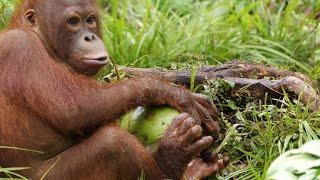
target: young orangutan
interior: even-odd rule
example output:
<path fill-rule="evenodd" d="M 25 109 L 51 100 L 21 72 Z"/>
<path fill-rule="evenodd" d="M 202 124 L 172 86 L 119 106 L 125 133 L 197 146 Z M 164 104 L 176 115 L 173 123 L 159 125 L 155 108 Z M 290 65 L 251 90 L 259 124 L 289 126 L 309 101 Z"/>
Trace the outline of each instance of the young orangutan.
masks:
<path fill-rule="evenodd" d="M 20 167 L 31 166 L 30 170 L 22 173 L 33 179 L 39 179 L 44 175 L 48 179 L 136 179 L 143 172 L 147 179 L 155 179 L 168 178 L 177 179 L 182 178 L 184 171 L 187 178 L 202 178 L 223 168 L 228 161 L 214 160 L 209 164 L 204 163 L 200 159 L 196 159 L 187 167 L 191 160 L 212 144 L 213 140 L 210 136 L 203 137 L 201 125 L 204 124 L 207 129 L 214 134 L 218 134 L 217 114 L 213 104 L 205 97 L 193 94 L 185 89 L 174 86 L 159 80 L 148 78 L 136 78 L 109 85 L 100 84 L 88 77 L 97 73 L 108 61 L 108 55 L 101 39 L 101 32 L 98 11 L 94 0 L 24 0 L 13 17 L 11 26 L 0 34 L 0 145 L 25 148 L 40 151 L 38 152 L 28 152 L 12 150 L 0 150 L 0 165 L 7 167 Z M 170 105 L 185 113 L 177 117 L 161 141 L 158 152 L 152 156 L 138 141 L 135 137 L 111 124 L 116 119 L 129 110 L 138 106 L 163 105 Z"/>

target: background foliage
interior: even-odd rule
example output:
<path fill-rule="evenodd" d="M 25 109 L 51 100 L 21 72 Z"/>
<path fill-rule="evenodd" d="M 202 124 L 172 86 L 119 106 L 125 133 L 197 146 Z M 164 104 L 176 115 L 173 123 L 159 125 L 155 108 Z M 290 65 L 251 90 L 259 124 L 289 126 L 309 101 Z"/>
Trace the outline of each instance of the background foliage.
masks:
<path fill-rule="evenodd" d="M 112 57 L 118 64 L 142 67 L 191 68 L 203 64 L 217 65 L 235 59 L 251 61 L 286 68 L 305 73 L 315 80 L 320 79 L 320 30 L 319 26 L 320 16 L 320 0 L 171 0 L 99 0 L 102 16 L 104 41 Z M 318 139 L 320 134 L 320 113 L 312 113 L 297 100 L 291 100 L 287 97 L 277 100 L 277 104 L 268 104 L 262 101 L 254 100 L 244 103 L 234 102 L 227 99 L 224 93 L 225 84 L 213 82 L 209 85 L 200 87 L 201 92 L 206 94 L 213 98 L 224 112 L 221 116 L 221 125 L 224 130 L 224 135 L 221 139 L 222 143 L 217 150 L 229 154 L 232 158 L 232 164 L 218 177 L 226 179 L 235 177 L 239 179 L 263 179 L 270 164 L 277 156 L 288 150 L 301 146 L 304 142 L 314 139 Z M 0 29 L 8 25 L 8 19 L 14 8 L 13 0 L 0 0 Z"/>
<path fill-rule="evenodd" d="M 308 73 L 312 72 L 312 68 L 319 59 L 319 52 L 315 52 L 319 47 L 316 38 L 320 30 L 315 30 L 317 25 L 315 18 L 320 2 L 315 0 L 311 1 L 293 0 L 289 3 L 285 1 L 245 0 L 173 0 L 145 0 L 141 1 L 133 0 L 111 0 L 104 9 L 111 13 L 104 13 L 105 37 L 109 50 L 118 63 L 123 64 L 132 63 L 137 66 L 170 66 L 174 63 L 193 60 L 211 64 L 217 64 L 234 59 L 242 59 L 267 63 L 272 65 L 285 66 Z"/>

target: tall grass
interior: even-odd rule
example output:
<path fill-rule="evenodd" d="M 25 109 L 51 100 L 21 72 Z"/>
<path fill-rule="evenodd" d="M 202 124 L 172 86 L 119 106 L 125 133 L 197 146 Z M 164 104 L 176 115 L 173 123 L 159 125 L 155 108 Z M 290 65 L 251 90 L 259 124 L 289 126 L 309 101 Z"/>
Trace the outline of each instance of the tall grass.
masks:
<path fill-rule="evenodd" d="M 175 63 L 190 61 L 196 61 L 211 64 L 217 64 L 236 59 L 242 59 L 260 62 L 278 66 L 284 66 L 307 73 L 312 72 L 312 68 L 319 59 L 319 53 L 315 50 L 320 48 L 315 39 L 319 33 L 318 22 L 314 19 L 316 11 L 320 6 L 318 1 L 291 0 L 289 4 L 284 1 L 280 2 L 260 0 L 255 1 L 221 0 L 186 1 L 146 0 L 141 1 L 133 0 L 111 0 L 105 11 L 103 17 L 106 44 L 111 54 L 119 64 L 131 64 L 144 67 L 155 66 L 168 67 Z"/>
<path fill-rule="evenodd" d="M 173 63 L 177 65 L 184 62 L 198 62 L 212 64 L 218 64 L 235 59 L 241 59 L 259 62 L 277 66 L 283 66 L 315 75 L 320 73 L 314 68 L 320 58 L 319 46 L 320 42 L 320 31 L 318 27 L 319 21 L 315 20 L 316 13 L 320 11 L 320 2 L 316 0 L 294 0 L 288 1 L 266 0 L 149 0 L 108 0 L 98 0 L 102 7 L 104 31 L 104 38 L 110 53 L 118 64 L 129 64 L 142 67 L 158 66 L 165 67 L 170 67 Z M 0 0 L 0 29 L 7 24 L 9 15 L 12 11 L 14 4 L 12 0 Z"/>
<path fill-rule="evenodd" d="M 288 150 L 299 147 L 306 142 L 311 140 L 318 139 L 320 135 L 320 112 L 311 113 L 307 107 L 303 105 L 297 100 L 290 100 L 287 95 L 282 99 L 276 99 L 271 102 L 260 100 L 243 101 L 247 97 L 239 97 L 239 101 L 230 101 L 227 94 L 223 92 L 220 83 L 214 82 L 210 86 L 206 85 L 203 92 L 211 97 L 219 99 L 219 105 L 222 112 L 220 123 L 225 131 L 224 135 L 221 140 L 221 145 L 215 150 L 221 151 L 228 155 L 232 158 L 232 162 L 228 169 L 221 173 L 220 179 L 264 179 L 271 162 L 281 154 Z"/>
<path fill-rule="evenodd" d="M 0 0 L 0 29 L 1 29 L 5 28 L 8 22 L 13 11 L 14 7 L 15 4 L 13 0 Z"/>

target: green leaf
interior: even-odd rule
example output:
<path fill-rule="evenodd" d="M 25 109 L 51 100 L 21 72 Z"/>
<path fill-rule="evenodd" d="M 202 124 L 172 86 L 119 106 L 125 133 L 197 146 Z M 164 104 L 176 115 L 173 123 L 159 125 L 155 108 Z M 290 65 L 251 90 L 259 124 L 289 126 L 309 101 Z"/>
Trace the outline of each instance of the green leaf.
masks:
<path fill-rule="evenodd" d="M 274 161 L 271 165 L 267 173 L 267 179 L 274 180 L 279 180 L 284 179 L 288 180 L 301 179 L 305 180 L 308 179 L 319 179 L 320 177 L 319 173 L 320 169 L 320 155 L 319 151 L 320 147 L 320 141 L 316 140 L 317 141 L 311 141 L 302 146 L 300 149 L 291 150 L 283 154 Z"/>

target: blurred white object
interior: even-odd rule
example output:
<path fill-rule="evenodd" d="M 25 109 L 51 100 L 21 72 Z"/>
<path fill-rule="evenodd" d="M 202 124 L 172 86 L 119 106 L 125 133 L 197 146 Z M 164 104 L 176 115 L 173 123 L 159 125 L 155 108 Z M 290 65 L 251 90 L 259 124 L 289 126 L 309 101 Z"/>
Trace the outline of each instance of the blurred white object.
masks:
<path fill-rule="evenodd" d="M 280 156 L 273 162 L 268 170 L 267 175 L 267 180 L 313 180 L 320 179 L 320 141 L 318 140 L 308 142 L 300 148 L 298 149 L 288 151 Z"/>

